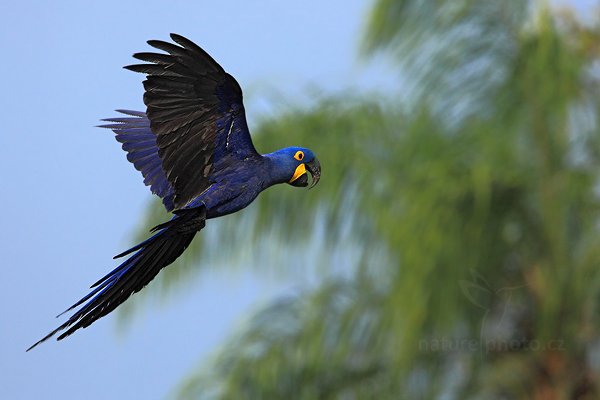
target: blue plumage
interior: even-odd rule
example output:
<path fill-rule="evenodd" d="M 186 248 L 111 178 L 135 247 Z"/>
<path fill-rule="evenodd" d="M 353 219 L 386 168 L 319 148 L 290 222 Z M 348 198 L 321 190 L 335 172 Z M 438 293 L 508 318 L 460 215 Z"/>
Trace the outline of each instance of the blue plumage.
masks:
<path fill-rule="evenodd" d="M 286 183 L 299 187 L 308 186 L 307 172 L 311 174 L 314 186 L 320 178 L 321 166 L 311 150 L 298 147 L 285 148 L 262 156 L 254 149 L 247 124 L 240 85 L 199 46 L 181 36 L 172 33 L 171 37 L 176 44 L 154 40 L 147 42 L 152 46 L 167 53 L 137 53 L 133 57 L 150 63 L 127 66 L 130 70 L 146 74 L 144 101 L 147 111 L 116 110 L 127 116 L 106 119 L 107 124 L 100 126 L 114 130 L 116 139 L 127 153 L 127 158 L 144 177 L 144 182 L 152 192 L 162 198 L 165 208 L 175 214 L 172 219 L 152 229 L 153 236 L 115 257 L 130 256 L 116 268 L 92 285 L 92 291 L 64 312 L 80 307 L 68 320 L 33 345 L 29 350 L 61 331 L 59 340 L 107 315 L 134 293 L 140 290 L 185 251 L 198 231 L 204 228 L 206 220 L 237 212 L 251 203 L 262 191 L 275 184 Z"/>
<path fill-rule="evenodd" d="M 173 191 L 162 168 L 162 162 L 159 156 L 156 141 L 156 135 L 151 131 L 150 122 L 147 118 L 144 112 L 125 110 L 117 110 L 118 112 L 132 116 L 125 118 L 121 117 L 102 120 L 113 123 L 99 126 L 112 129 L 115 133 L 116 140 L 122 143 L 122 148 L 128 153 L 127 158 L 144 177 L 144 184 L 150 187 L 151 191 L 163 199 L 163 203 L 168 212 L 173 209 Z"/>

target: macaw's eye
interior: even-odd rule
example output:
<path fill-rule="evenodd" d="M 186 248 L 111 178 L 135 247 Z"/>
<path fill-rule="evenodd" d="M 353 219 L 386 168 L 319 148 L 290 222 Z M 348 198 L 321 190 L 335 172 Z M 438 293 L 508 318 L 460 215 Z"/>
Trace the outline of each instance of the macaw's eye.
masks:
<path fill-rule="evenodd" d="M 299 161 L 301 161 L 304 157 L 304 153 L 301 151 L 297 151 L 294 156 L 295 159 Z"/>

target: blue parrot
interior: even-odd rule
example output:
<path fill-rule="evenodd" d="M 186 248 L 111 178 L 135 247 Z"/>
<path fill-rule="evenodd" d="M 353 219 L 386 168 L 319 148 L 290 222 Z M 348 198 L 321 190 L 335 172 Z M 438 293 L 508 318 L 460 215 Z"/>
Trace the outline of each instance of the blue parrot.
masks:
<path fill-rule="evenodd" d="M 143 99 L 147 112 L 116 110 L 126 116 L 102 120 L 109 123 L 100 127 L 112 129 L 131 163 L 142 173 L 145 183 L 153 193 L 160 197 L 166 209 L 174 214 L 172 219 L 153 228 L 149 238 L 113 258 L 130 257 L 91 286 L 93 290 L 60 315 L 79 307 L 69 319 L 30 347 L 28 351 L 60 332 L 57 340 L 63 339 L 81 328 L 85 328 L 110 313 L 131 296 L 142 289 L 164 268 L 176 260 L 190 244 L 197 232 L 204 228 L 207 219 L 215 218 L 236 212 L 246 207 L 264 190 L 276 184 L 285 183 L 298 187 L 307 187 L 310 172 L 313 187 L 319 182 L 321 171 L 320 163 L 311 150 L 300 147 L 289 147 L 267 154 L 259 154 L 252 143 L 246 119 L 241 88 L 236 80 L 230 75 L 208 54 L 193 42 L 177 34 L 170 34 L 173 43 L 151 39 L 148 44 L 164 53 L 144 52 L 132 56 L 146 63 L 125 66 L 129 70 L 146 74 Z"/>

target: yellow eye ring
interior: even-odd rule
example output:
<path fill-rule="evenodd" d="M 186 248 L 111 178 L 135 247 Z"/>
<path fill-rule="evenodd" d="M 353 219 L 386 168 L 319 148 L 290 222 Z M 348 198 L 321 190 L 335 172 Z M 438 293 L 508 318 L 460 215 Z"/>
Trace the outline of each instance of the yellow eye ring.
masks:
<path fill-rule="evenodd" d="M 300 161 L 304 158 L 304 154 L 303 151 L 297 151 L 294 156 L 295 159 L 299 161 Z"/>

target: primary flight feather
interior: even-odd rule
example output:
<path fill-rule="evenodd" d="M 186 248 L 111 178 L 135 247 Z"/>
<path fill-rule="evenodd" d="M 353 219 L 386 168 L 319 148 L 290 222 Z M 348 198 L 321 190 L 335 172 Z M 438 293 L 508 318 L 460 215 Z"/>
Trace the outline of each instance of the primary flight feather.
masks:
<path fill-rule="evenodd" d="M 146 74 L 144 100 L 147 112 L 119 110 L 123 117 L 105 119 L 106 124 L 100 126 L 112 129 L 131 163 L 141 172 L 152 192 L 161 198 L 166 209 L 174 214 L 172 219 L 153 228 L 151 237 L 114 258 L 130 255 L 124 262 L 92 285 L 92 291 L 69 308 L 67 312 L 79 307 L 68 320 L 30 347 L 27 351 L 60 332 L 59 341 L 113 311 L 130 296 L 144 287 L 165 267 L 177 259 L 189 245 L 198 231 L 204 228 L 206 220 L 236 212 L 247 206 L 265 189 L 276 184 L 285 183 L 299 187 L 308 186 L 307 172 L 311 174 L 313 187 L 319 181 L 321 170 L 320 164 L 313 152 L 306 148 L 292 147 L 261 155 L 254 148 L 247 125 L 240 85 L 212 57 L 191 41 L 177 34 L 170 34 L 174 43 L 150 39 L 147 43 L 163 53 L 146 52 L 133 54 L 135 58 L 145 63 L 124 67 L 130 70 Z"/>

